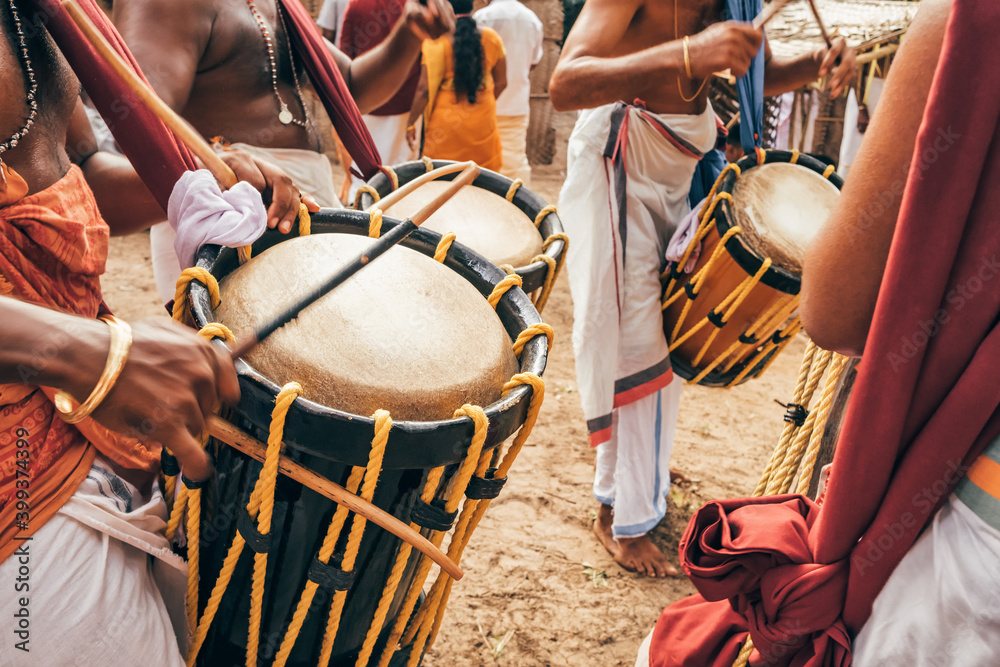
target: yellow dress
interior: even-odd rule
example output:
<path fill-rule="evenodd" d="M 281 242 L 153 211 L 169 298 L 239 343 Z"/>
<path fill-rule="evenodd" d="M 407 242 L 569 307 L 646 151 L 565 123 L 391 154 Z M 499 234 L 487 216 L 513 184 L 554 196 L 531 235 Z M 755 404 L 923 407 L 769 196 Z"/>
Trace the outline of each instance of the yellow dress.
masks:
<path fill-rule="evenodd" d="M 492 71 L 497 62 L 505 55 L 502 40 L 496 32 L 485 27 L 481 30 L 484 53 L 484 77 L 477 94 L 477 102 L 471 105 L 465 95 L 457 96 L 454 87 L 454 63 L 453 48 L 450 35 L 424 42 L 423 59 L 428 71 L 429 102 L 425 113 L 424 154 L 430 158 L 462 161 L 473 160 L 483 168 L 499 171 L 502 165 L 502 151 L 496 116 L 496 101 Z"/>

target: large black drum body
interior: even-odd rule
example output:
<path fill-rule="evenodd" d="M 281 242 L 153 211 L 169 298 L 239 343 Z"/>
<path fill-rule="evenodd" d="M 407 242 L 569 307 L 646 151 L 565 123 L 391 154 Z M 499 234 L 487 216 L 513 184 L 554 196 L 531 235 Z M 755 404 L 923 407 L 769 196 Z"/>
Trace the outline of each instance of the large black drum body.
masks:
<path fill-rule="evenodd" d="M 336 506 L 325 497 L 280 475 L 276 488 L 258 664 L 272 664 Z M 428 469 L 457 464 L 465 456 L 474 433 L 473 420 L 464 418 L 430 422 L 394 422 L 390 433 L 373 503 L 407 523 Z M 284 455 L 328 479 L 344 486 L 353 466 L 366 466 L 376 423 L 369 417 L 345 413 L 300 397 L 290 406 L 284 428 Z M 202 536 L 200 542 L 201 611 L 204 607 L 262 467 L 257 461 L 216 442 L 218 479 L 202 491 Z M 354 665 L 402 541 L 369 522 L 365 530 L 329 665 Z M 198 658 L 198 664 L 213 667 L 245 664 L 254 552 L 245 548 Z M 230 421 L 265 442 L 279 386 L 241 360 L 236 363 L 242 394 L 239 404 L 229 416 Z M 520 385 L 484 410 L 490 422 L 484 450 L 500 445 L 524 424 L 533 389 Z M 318 590 L 287 665 L 317 665 L 331 594 Z M 445 264 L 487 296 L 506 274 L 487 260 L 456 243 L 449 250 Z M 513 341 L 522 330 L 542 320 L 524 292 L 512 288 L 499 302 L 495 311 Z M 324 209 L 312 216 L 311 233 L 368 234 L 369 215 L 355 211 Z M 200 250 L 196 264 L 221 280 L 238 267 L 237 251 L 209 245 Z M 370 663 L 376 664 L 412 577 L 419 552 L 413 550 Z M 548 344 L 545 336 L 535 336 L 525 345 L 520 357 L 520 372 L 542 375 L 546 362 Z M 208 289 L 199 282 L 192 282 L 188 301 L 198 328 L 216 320 Z M 436 233 L 420 229 L 403 242 L 404 246 L 432 256 L 441 237 Z M 269 231 L 253 247 L 254 257 L 289 237 Z M 390 664 L 404 664 L 409 652 L 404 646 Z M 383 231 L 399 223 L 385 217 Z M 335 553 L 343 552 L 346 529 Z"/>
<path fill-rule="evenodd" d="M 522 290 L 533 295 L 533 301 L 539 312 L 544 309 L 565 259 L 568 241 L 556 210 L 538 195 L 516 181 L 493 171 L 482 169 L 478 177 L 468 186 L 430 218 L 424 226 L 443 233 L 456 232 L 458 241 L 466 244 L 498 265 L 508 265 L 522 280 Z M 380 201 L 396 189 L 414 181 L 432 170 L 456 164 L 452 161 L 424 159 L 386 168 L 395 176 L 396 186 L 384 172 L 377 173 L 358 193 L 355 205 L 360 211 L 380 206 Z M 410 195 L 396 206 L 385 211 L 398 217 L 413 214 L 425 197 Z M 525 239 L 521 226 L 527 221 L 537 229 L 534 241 L 536 250 L 527 250 L 532 239 Z M 466 190 L 477 188 L 496 197 L 475 196 Z M 454 180 L 458 173 L 444 175 L 432 183 Z M 517 247 L 517 240 L 527 241 L 524 247 Z M 451 225 L 453 218 L 459 218 L 457 227 Z"/>

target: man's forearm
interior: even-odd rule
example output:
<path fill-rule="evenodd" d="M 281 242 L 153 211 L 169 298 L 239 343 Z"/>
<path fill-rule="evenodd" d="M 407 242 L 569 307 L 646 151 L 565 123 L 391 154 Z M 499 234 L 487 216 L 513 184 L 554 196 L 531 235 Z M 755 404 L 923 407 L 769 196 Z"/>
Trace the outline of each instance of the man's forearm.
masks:
<path fill-rule="evenodd" d="M 618 101 L 643 96 L 645 90 L 670 84 L 663 75 L 684 75 L 683 48 L 679 42 L 669 42 L 629 55 L 609 58 L 588 56 L 566 57 L 559 63 L 550 83 L 549 93 L 554 107 L 560 111 L 593 108 Z"/>
<path fill-rule="evenodd" d="M 90 187 L 94 192 L 102 216 L 108 224 L 113 236 L 124 235 L 146 229 L 158 222 L 166 220 L 166 214 L 161 208 L 126 158 L 108 153 L 100 152 L 90 157 L 83 163 L 82 169 Z"/>
<path fill-rule="evenodd" d="M 421 40 L 400 20 L 388 38 L 377 47 L 354 59 L 351 64 L 349 72 L 350 91 L 362 113 L 366 113 L 377 108 L 391 99 L 408 78 L 421 52 Z"/>
<path fill-rule="evenodd" d="M 782 58 L 778 56 L 772 56 L 765 66 L 764 83 L 764 96 L 770 96 L 779 95 L 807 85 L 819 79 L 819 71 L 822 60 L 822 51 L 814 51 L 794 58 Z"/>
<path fill-rule="evenodd" d="M 106 325 L 98 321 L 57 312 L 43 307 L 25 303 L 11 297 L 0 297 L 0 383 L 20 383 L 61 388 L 68 391 L 75 397 L 88 395 L 102 371 L 110 343 L 110 332 Z"/>

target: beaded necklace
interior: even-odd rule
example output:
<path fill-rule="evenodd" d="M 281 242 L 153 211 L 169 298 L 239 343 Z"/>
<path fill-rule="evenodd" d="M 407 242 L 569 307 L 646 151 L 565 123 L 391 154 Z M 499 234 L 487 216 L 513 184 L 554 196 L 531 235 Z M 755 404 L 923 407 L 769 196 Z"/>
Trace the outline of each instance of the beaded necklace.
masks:
<path fill-rule="evenodd" d="M 278 117 L 279 121 L 285 125 L 294 124 L 307 129 L 308 114 L 303 98 L 301 89 L 294 62 L 290 40 L 288 40 L 288 50 L 296 92 L 299 100 L 306 115 L 306 121 L 294 118 L 287 104 L 280 95 L 277 84 L 277 70 L 275 58 L 273 40 L 262 17 L 256 7 L 253 0 L 247 0 L 250 9 L 257 21 L 264 39 L 268 56 L 272 82 L 273 93 L 280 106 Z M 285 26 L 279 3 L 276 1 L 276 14 L 287 36 L 288 32 Z"/>
<path fill-rule="evenodd" d="M 19 56 L 23 72 L 27 82 L 28 90 L 26 97 L 29 108 L 29 113 L 22 128 L 16 132 L 5 142 L 0 145 L 0 163 L 2 163 L 2 154 L 6 151 L 15 147 L 28 133 L 34 122 L 37 115 L 38 106 L 36 97 L 38 85 L 29 55 L 20 17 L 15 4 L 15 0 L 8 0 L 16 34 L 18 38 Z"/>

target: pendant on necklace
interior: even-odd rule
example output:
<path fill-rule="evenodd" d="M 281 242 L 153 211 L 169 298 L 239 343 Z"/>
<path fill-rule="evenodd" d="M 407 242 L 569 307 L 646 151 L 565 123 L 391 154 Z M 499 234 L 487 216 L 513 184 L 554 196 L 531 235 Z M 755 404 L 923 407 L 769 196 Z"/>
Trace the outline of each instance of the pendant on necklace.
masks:
<path fill-rule="evenodd" d="M 293 113 L 284 105 L 278 116 L 280 122 L 285 125 L 289 125 L 293 120 Z"/>

